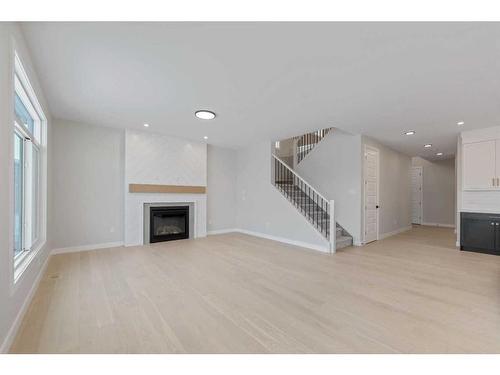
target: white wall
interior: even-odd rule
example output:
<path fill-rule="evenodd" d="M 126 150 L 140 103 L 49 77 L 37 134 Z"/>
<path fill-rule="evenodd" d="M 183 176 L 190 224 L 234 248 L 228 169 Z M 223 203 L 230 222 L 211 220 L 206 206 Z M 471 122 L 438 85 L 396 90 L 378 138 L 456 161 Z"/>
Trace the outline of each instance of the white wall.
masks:
<path fill-rule="evenodd" d="M 0 322 L 0 352 L 6 351 L 10 345 L 21 318 L 20 314 L 27 303 L 49 253 L 51 239 L 49 235 L 51 228 L 51 222 L 47 219 L 47 236 L 45 246 L 40 250 L 14 286 L 13 279 L 13 160 L 14 86 L 13 82 L 14 68 L 14 48 L 17 50 L 38 99 L 48 120 L 47 139 L 48 155 L 46 155 L 48 167 L 47 190 L 47 210 L 50 210 L 51 202 L 50 198 L 51 182 L 51 139 L 52 135 L 50 114 L 19 27 L 16 23 L 0 22 Z"/>
<path fill-rule="evenodd" d="M 296 167 L 296 172 L 307 181 L 329 200 L 335 200 L 335 214 L 337 222 L 353 237 L 354 243 L 359 243 L 361 239 L 361 187 L 362 183 L 360 171 L 362 167 L 361 162 L 361 136 L 347 133 L 338 129 L 333 129 L 315 147 Z"/>
<path fill-rule="evenodd" d="M 237 198 L 237 228 L 262 234 L 299 242 L 310 247 L 320 248 L 324 250 L 328 250 L 328 243 L 299 212 L 271 183 L 271 146 L 271 141 L 263 141 L 238 151 Z"/>
<path fill-rule="evenodd" d="M 129 159 L 128 170 L 129 181 L 125 187 L 125 130 L 76 123 L 58 119 L 54 124 L 54 177 L 54 202 L 51 216 L 54 224 L 52 234 L 54 249 L 124 242 L 124 232 L 125 196 L 128 183 L 149 183 L 191 185 L 205 185 L 206 175 L 206 145 L 195 143 L 144 132 L 128 132 Z M 204 225 L 205 203 L 201 202 L 199 223 Z M 218 194 L 218 185 L 212 188 L 213 194 Z M 159 200 L 150 196 L 150 203 Z"/>
<path fill-rule="evenodd" d="M 207 228 L 209 232 L 231 229 L 236 228 L 236 212 L 237 206 L 236 202 L 237 160 L 237 152 L 232 149 L 225 148 L 208 145 L 207 152 Z"/>
<path fill-rule="evenodd" d="M 433 161 L 429 161 L 419 157 L 414 157 L 412 160 L 412 166 L 421 166 L 423 170 L 423 224 L 436 225 L 455 225 L 455 206 L 456 202 L 455 195 L 455 158 L 443 160 Z"/>
<path fill-rule="evenodd" d="M 116 129 L 79 124 L 57 119 L 54 123 L 53 150 L 54 154 L 53 163 L 54 167 L 53 184 L 54 200 L 52 214 L 53 228 L 52 235 L 54 248 L 63 248 L 123 241 L 124 189 L 124 131 Z"/>
<path fill-rule="evenodd" d="M 205 143 L 194 142 L 158 134 L 151 132 L 126 130 L 126 150 L 125 154 L 126 178 L 127 183 L 178 185 L 187 185 L 206 186 L 207 176 L 206 168 L 207 162 L 207 147 Z"/>
<path fill-rule="evenodd" d="M 362 141 L 364 154 L 364 144 L 376 148 L 380 151 L 379 198 L 379 233 L 382 238 L 389 234 L 406 229 L 411 226 L 411 180 L 410 176 L 411 158 L 408 156 L 393 150 L 371 138 L 363 136 Z"/>
<path fill-rule="evenodd" d="M 154 194 L 128 193 L 128 187 L 130 183 L 146 184 L 183 185 L 206 186 L 207 182 L 207 144 L 189 141 L 158 134 L 151 132 L 127 130 L 125 134 L 125 182 L 124 186 L 125 192 L 125 229 L 124 241 L 126 246 L 130 246 L 143 244 L 143 203 L 193 202 L 195 209 L 195 220 L 194 237 L 200 237 L 206 236 L 207 227 L 206 194 Z"/>

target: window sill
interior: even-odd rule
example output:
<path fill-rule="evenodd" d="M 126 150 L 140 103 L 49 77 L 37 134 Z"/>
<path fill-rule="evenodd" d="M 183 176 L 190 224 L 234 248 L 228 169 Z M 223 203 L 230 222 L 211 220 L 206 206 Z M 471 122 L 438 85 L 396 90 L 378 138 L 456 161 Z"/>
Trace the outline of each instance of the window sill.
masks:
<path fill-rule="evenodd" d="M 37 256 L 40 251 L 45 245 L 46 241 L 44 241 L 39 244 L 25 256 L 21 259 L 15 264 L 14 275 L 14 279 L 13 281 L 15 287 L 21 279 L 24 273 L 31 263 Z"/>

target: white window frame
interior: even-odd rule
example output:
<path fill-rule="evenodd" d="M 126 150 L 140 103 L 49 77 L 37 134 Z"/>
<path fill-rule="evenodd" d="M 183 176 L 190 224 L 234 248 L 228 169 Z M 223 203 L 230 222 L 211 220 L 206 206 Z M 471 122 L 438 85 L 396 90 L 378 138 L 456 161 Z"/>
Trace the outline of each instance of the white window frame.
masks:
<path fill-rule="evenodd" d="M 14 68 L 12 93 L 13 135 L 18 134 L 24 140 L 23 175 L 23 232 L 22 245 L 23 251 L 16 255 L 14 248 L 14 225 L 11 226 L 11 231 L 13 283 L 15 285 L 36 255 L 46 242 L 47 210 L 47 141 L 47 120 L 19 56 L 14 47 Z M 16 115 L 14 104 L 16 93 L 19 97 L 34 120 L 33 134 Z M 34 189 L 32 157 L 33 148 L 38 151 L 37 182 L 36 197 L 33 196 Z M 37 237 L 32 236 L 34 229 Z M 33 205 L 34 201 L 37 205 L 35 209 Z M 14 158 L 12 153 L 12 167 Z M 12 207 L 12 221 L 14 216 Z M 11 141 L 14 142 L 14 136 Z M 11 183 L 13 184 L 13 177 Z"/>

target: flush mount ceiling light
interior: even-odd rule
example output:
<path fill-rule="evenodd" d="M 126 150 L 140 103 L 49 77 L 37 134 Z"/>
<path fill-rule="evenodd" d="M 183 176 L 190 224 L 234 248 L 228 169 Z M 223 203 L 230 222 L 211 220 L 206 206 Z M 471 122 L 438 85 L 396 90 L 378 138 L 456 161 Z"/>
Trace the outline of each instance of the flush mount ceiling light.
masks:
<path fill-rule="evenodd" d="M 425 148 L 429 148 L 432 147 L 432 144 L 425 144 L 424 146 Z"/>
<path fill-rule="evenodd" d="M 407 131 L 403 134 L 410 136 L 408 135 L 414 135 L 415 133 L 415 131 L 413 130 L 409 130 L 411 131 Z"/>
<path fill-rule="evenodd" d="M 202 137 L 206 140 L 208 140 L 208 136 L 206 136 Z"/>
<path fill-rule="evenodd" d="M 208 110 L 199 110 L 195 112 L 195 116 L 200 119 L 207 120 L 215 119 L 216 115 L 214 112 Z"/>
<path fill-rule="evenodd" d="M 149 127 L 149 124 L 145 123 L 142 125 L 145 127 Z"/>
<path fill-rule="evenodd" d="M 457 125 L 460 126 L 464 125 L 464 121 L 461 121 L 457 122 Z"/>
<path fill-rule="evenodd" d="M 444 154 L 441 152 L 436 153 L 437 156 L 441 156 Z"/>

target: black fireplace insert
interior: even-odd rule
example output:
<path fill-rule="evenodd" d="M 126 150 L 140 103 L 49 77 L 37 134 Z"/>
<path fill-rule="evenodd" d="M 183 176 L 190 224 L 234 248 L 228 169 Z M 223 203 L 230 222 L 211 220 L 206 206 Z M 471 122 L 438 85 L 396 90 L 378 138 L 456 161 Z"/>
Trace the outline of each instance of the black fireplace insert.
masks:
<path fill-rule="evenodd" d="M 162 207 L 150 207 L 150 243 L 152 243 L 189 238 L 189 206 L 166 206 Z"/>

